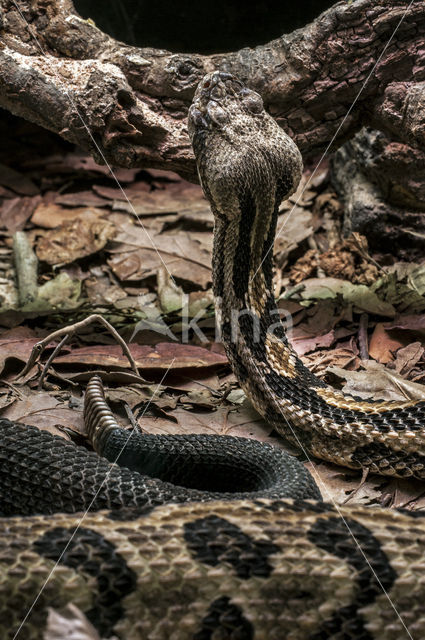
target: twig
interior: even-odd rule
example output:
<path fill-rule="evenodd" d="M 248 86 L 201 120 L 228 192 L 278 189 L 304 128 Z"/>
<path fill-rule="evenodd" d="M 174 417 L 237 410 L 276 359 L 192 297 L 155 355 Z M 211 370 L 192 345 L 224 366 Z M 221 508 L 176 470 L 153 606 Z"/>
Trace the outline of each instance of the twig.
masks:
<path fill-rule="evenodd" d="M 24 376 L 38 360 L 41 354 L 49 343 L 56 339 L 65 335 L 72 336 L 81 329 L 96 321 L 103 325 L 111 334 L 121 347 L 123 353 L 127 358 L 130 364 L 132 371 L 140 378 L 136 363 L 130 352 L 129 348 L 123 339 L 109 322 L 99 314 L 92 314 L 83 320 L 53 332 L 34 345 L 27 363 L 21 373 L 19 373 L 15 379 L 16 380 Z"/>
<path fill-rule="evenodd" d="M 38 390 L 42 389 L 43 382 L 49 368 L 53 360 L 60 351 L 63 346 L 70 338 L 70 334 L 68 333 L 63 337 L 61 341 L 57 344 L 52 353 L 49 357 L 44 367 L 39 380 L 38 386 Z"/>
<path fill-rule="evenodd" d="M 127 402 L 124 402 L 124 407 L 128 418 L 133 428 L 139 432 L 143 433 L 143 429 L 141 427 L 138 423 L 130 406 Z"/>
<path fill-rule="evenodd" d="M 369 468 L 363 468 L 362 471 L 362 477 L 358 486 L 354 489 L 350 493 L 347 497 L 342 503 L 344 505 L 354 498 L 354 497 L 358 492 L 364 485 L 366 481 L 369 474 Z"/>
<path fill-rule="evenodd" d="M 358 335 L 359 348 L 360 356 L 361 360 L 369 360 L 368 343 L 368 336 L 367 332 L 368 326 L 368 313 L 363 313 L 360 317 Z"/>
<path fill-rule="evenodd" d="M 22 231 L 17 231 L 13 237 L 13 249 L 16 272 L 18 284 L 19 304 L 22 307 L 36 299 L 38 290 L 37 277 L 38 261 L 36 256 L 29 241 L 26 233 Z"/>

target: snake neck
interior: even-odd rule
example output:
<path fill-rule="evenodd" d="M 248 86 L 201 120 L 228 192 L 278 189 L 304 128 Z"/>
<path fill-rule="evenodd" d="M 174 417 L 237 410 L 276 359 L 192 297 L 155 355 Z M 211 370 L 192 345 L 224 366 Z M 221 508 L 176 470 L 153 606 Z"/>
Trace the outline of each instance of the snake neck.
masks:
<path fill-rule="evenodd" d="M 270 320 L 270 314 L 277 311 L 272 294 L 272 276 L 273 272 L 272 257 L 272 250 L 273 240 L 276 223 L 276 216 L 272 213 L 272 221 L 267 233 L 264 229 L 257 236 L 257 242 L 251 244 L 249 236 L 251 223 L 240 219 L 230 222 L 216 221 L 212 264 L 213 268 L 213 286 L 215 297 L 216 310 L 221 327 L 230 322 L 239 327 L 242 318 L 252 314 L 255 321 L 261 317 L 266 320 L 265 313 Z"/>
<path fill-rule="evenodd" d="M 265 199 L 258 203 L 246 193 L 240 205 L 241 215 L 229 220 L 225 218 L 216 218 L 213 254 L 213 284 L 218 325 L 227 355 L 243 388 L 246 379 L 264 372 L 269 359 L 265 357 L 265 350 L 275 351 L 279 343 L 284 345 L 287 354 L 287 339 L 273 295 L 273 243 L 275 235 L 279 201 L 271 192 L 269 200 Z"/>

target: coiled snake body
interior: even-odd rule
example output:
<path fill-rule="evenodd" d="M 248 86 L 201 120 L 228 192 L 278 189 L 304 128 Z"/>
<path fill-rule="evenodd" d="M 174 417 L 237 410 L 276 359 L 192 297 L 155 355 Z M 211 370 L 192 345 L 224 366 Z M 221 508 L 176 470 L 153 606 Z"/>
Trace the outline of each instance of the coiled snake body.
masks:
<path fill-rule="evenodd" d="M 134 434 L 126 445 L 127 433 L 117 427 L 102 398 L 100 380 L 93 379 L 86 394 L 86 414 L 90 440 L 101 457 L 35 429 L 0 419 L 0 638 L 41 639 L 49 606 L 59 609 L 71 601 L 80 607 L 104 639 L 115 636 L 123 640 L 378 640 L 421 639 L 425 637 L 425 520 L 422 513 L 357 507 L 340 509 L 323 503 L 314 481 L 298 460 L 270 447 L 242 439 L 192 436 L 154 437 Z M 199 84 L 189 116 L 189 129 L 203 186 L 216 218 L 213 270 L 214 289 L 223 338 L 233 370 L 257 409 L 287 438 L 308 453 L 350 466 L 367 468 L 385 474 L 425 478 L 424 427 L 425 403 L 374 403 L 345 396 L 323 384 L 306 370 L 291 350 L 278 320 L 272 293 L 271 254 L 279 202 L 295 190 L 302 170 L 299 150 L 264 110 L 260 96 L 226 73 L 214 71 Z M 91 510 L 83 519 L 72 512 Z"/>

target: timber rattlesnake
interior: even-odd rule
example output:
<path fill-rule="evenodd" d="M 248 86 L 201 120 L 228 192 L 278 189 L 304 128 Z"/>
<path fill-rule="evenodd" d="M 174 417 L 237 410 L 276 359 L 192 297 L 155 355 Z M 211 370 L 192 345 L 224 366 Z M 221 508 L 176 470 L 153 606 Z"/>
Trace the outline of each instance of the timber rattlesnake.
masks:
<path fill-rule="evenodd" d="M 123 640 L 398 640 L 425 637 L 425 520 L 422 513 L 356 507 L 339 509 L 322 502 L 315 484 L 298 462 L 257 443 L 244 443 L 235 439 L 205 439 L 194 436 L 166 439 L 137 436 L 120 458 L 131 469 L 121 469 L 85 450 L 33 429 L 0 419 L 0 487 L 2 516 L 0 523 L 0 637 L 42 640 L 47 606 L 60 608 L 71 601 L 83 610 L 104 638 L 116 635 Z M 232 367 L 255 405 L 287 437 L 311 453 L 351 466 L 365 466 L 383 473 L 424 477 L 424 403 L 405 403 L 400 407 L 345 397 L 323 385 L 300 364 L 289 347 L 277 321 L 271 289 L 271 251 L 279 202 L 293 191 L 301 173 L 301 160 L 296 147 L 263 110 L 261 98 L 227 73 L 215 72 L 202 80 L 190 112 L 189 126 L 203 186 L 215 214 L 214 286 L 223 337 Z M 115 460 L 127 436 L 116 428 L 103 402 L 98 380 L 89 384 L 86 412 L 90 435 L 96 449 Z M 295 481 L 279 477 L 285 465 L 298 476 Z M 86 509 L 105 509 L 81 517 L 64 512 Z M 51 513 L 55 515 L 14 517 L 10 514 Z M 232 480 L 237 494 L 222 493 Z M 133 469 L 138 468 L 163 480 L 143 476 Z M 235 476 L 235 465 L 243 471 Z M 179 488 L 169 481 L 187 485 Z"/>

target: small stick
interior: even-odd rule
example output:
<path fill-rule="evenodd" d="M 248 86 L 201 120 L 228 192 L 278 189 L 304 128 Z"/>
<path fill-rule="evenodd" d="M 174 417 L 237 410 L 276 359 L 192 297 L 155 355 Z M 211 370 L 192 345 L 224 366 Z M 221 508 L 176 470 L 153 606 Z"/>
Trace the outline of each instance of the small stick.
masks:
<path fill-rule="evenodd" d="M 368 336 L 367 332 L 368 324 L 368 313 L 363 313 L 360 317 L 358 334 L 359 348 L 360 356 L 361 360 L 369 360 L 368 345 Z"/>
<path fill-rule="evenodd" d="M 20 306 L 22 307 L 36 299 L 38 290 L 37 279 L 38 261 L 30 243 L 26 233 L 22 231 L 17 231 L 13 237 L 13 250 L 18 284 L 19 302 Z"/>
<path fill-rule="evenodd" d="M 42 389 L 43 382 L 49 368 L 53 360 L 60 351 L 63 346 L 70 338 L 70 334 L 68 333 L 63 337 L 61 341 L 57 344 L 52 353 L 49 357 L 42 371 L 38 385 L 38 390 Z"/>
<path fill-rule="evenodd" d="M 138 423 L 130 406 L 127 402 L 124 402 L 124 407 L 128 418 L 133 428 L 134 429 L 140 432 L 144 432 Z"/>
<path fill-rule="evenodd" d="M 136 363 L 130 352 L 129 348 L 123 339 L 109 322 L 99 314 L 92 314 L 83 320 L 53 332 L 34 345 L 27 363 L 21 373 L 19 373 L 15 379 L 16 380 L 24 376 L 37 361 L 43 351 L 50 342 L 65 335 L 71 336 L 81 329 L 96 321 L 103 325 L 111 334 L 121 347 L 123 353 L 127 358 L 130 364 L 132 371 L 140 378 Z"/>
<path fill-rule="evenodd" d="M 358 492 L 364 485 L 366 481 L 369 474 L 369 468 L 362 468 L 362 477 L 358 486 L 352 491 L 342 503 L 344 505 L 354 498 L 354 497 Z"/>

